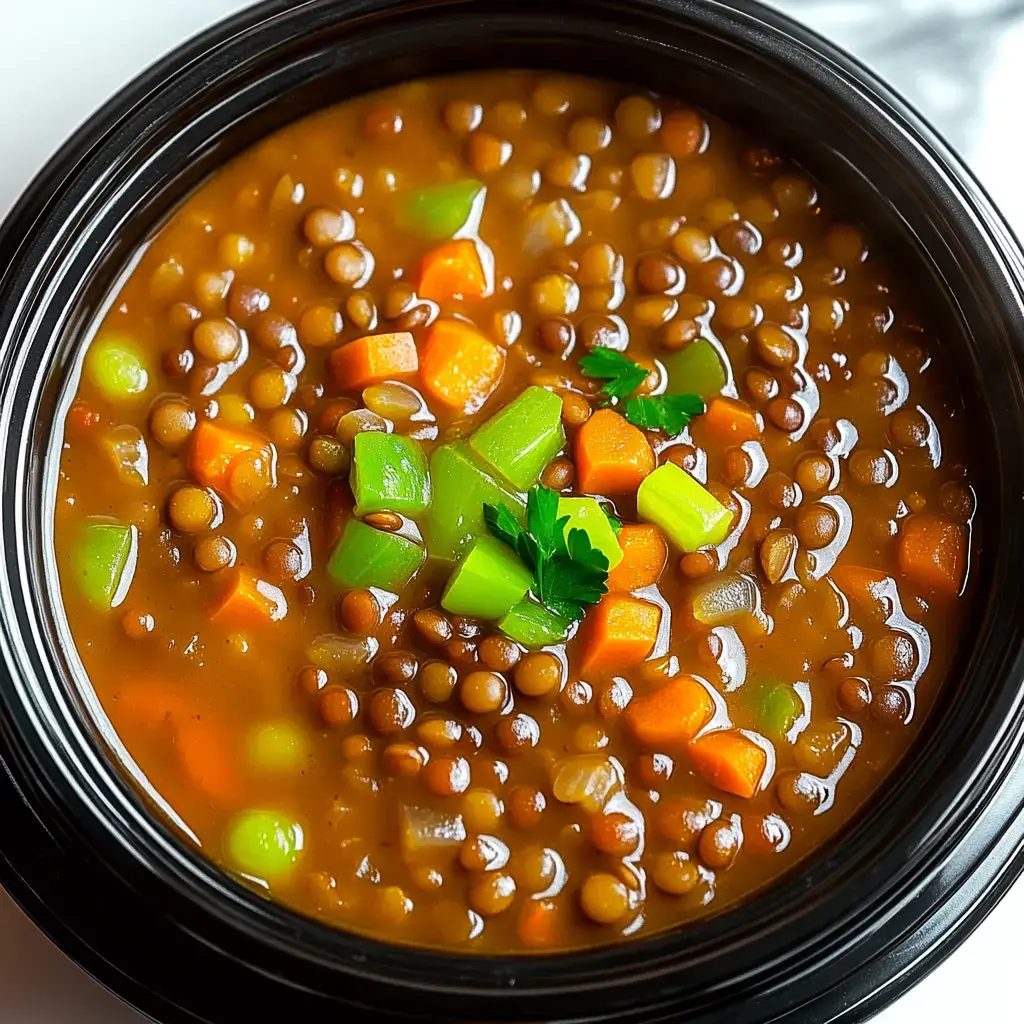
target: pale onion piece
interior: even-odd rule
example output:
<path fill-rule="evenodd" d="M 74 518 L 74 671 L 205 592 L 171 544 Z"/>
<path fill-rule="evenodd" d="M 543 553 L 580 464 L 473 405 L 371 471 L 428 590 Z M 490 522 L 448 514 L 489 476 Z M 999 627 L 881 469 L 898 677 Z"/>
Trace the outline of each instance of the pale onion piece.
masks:
<path fill-rule="evenodd" d="M 760 591 L 755 582 L 748 576 L 737 573 L 725 573 L 695 587 L 691 592 L 690 598 L 693 617 L 702 624 L 712 626 L 728 625 L 756 615 L 760 608 Z"/>
<path fill-rule="evenodd" d="M 318 667 L 326 669 L 336 669 L 353 668 L 367 664 L 376 653 L 379 645 L 375 638 L 352 638 L 336 634 L 324 634 L 313 640 L 306 650 L 306 656 L 309 661 Z"/>
<path fill-rule="evenodd" d="M 553 785 L 553 794 L 561 803 L 581 805 L 586 812 L 593 814 L 600 812 L 611 797 L 622 788 L 622 779 L 614 761 L 607 757 L 588 755 L 581 755 L 564 759 L 555 766 Z"/>
<path fill-rule="evenodd" d="M 579 218 L 566 199 L 559 199 L 551 202 L 534 204 L 526 211 L 524 245 L 526 252 L 531 255 L 536 255 L 552 249 L 566 247 L 576 241 L 581 232 L 581 224 Z"/>
<path fill-rule="evenodd" d="M 407 853 L 413 853 L 450 847 L 456 849 L 467 839 L 467 833 L 462 816 L 458 814 L 447 814 L 433 809 L 414 806 L 405 806 L 402 810 L 401 841 L 403 850 Z"/>

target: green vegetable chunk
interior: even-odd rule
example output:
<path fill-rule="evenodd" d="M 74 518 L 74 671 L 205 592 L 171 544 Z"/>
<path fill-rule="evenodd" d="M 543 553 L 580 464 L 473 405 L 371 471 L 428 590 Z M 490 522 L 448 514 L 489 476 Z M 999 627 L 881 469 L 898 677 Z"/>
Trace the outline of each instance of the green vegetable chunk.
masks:
<path fill-rule="evenodd" d="M 561 420 L 562 400 L 559 396 L 538 386 L 531 386 L 504 408 L 478 428 L 468 441 L 475 453 L 518 490 L 526 490 L 537 482 L 543 470 L 565 444 L 565 435 Z"/>
<path fill-rule="evenodd" d="M 785 737 L 803 712 L 803 704 L 799 696 L 791 685 L 780 683 L 763 688 L 757 710 L 761 731 L 771 738 L 777 740 Z"/>
<path fill-rule="evenodd" d="M 300 825 L 282 814 L 265 810 L 248 810 L 238 815 L 230 824 L 226 841 L 226 853 L 231 864 L 241 872 L 264 879 L 278 878 L 288 874 L 296 865 L 304 845 L 304 835 Z"/>
<path fill-rule="evenodd" d="M 96 607 L 108 610 L 121 602 L 134 573 L 137 545 L 137 532 L 134 527 L 111 522 L 90 522 L 85 525 L 72 554 L 72 571 L 83 594 Z"/>
<path fill-rule="evenodd" d="M 454 561 L 473 538 L 489 534 L 483 514 L 484 503 L 506 506 L 520 525 L 525 521 L 524 503 L 521 498 L 501 485 L 476 464 L 464 442 L 457 442 L 436 448 L 429 461 L 433 500 L 425 518 L 424 527 L 429 554 L 432 558 Z"/>
<path fill-rule="evenodd" d="M 500 619 L 525 596 L 532 582 L 532 574 L 506 545 L 488 536 L 482 536 L 474 540 L 458 564 L 444 592 L 441 603 L 443 608 L 454 614 L 486 619 Z"/>
<path fill-rule="evenodd" d="M 423 238 L 437 240 L 451 237 L 463 227 L 469 219 L 475 201 L 485 186 L 476 179 L 464 179 L 453 183 L 423 188 L 408 195 L 401 206 L 400 217 L 401 224 L 404 229 Z"/>
<path fill-rule="evenodd" d="M 665 463 L 645 478 L 637 491 L 637 505 L 640 518 L 658 525 L 676 545 L 685 552 L 692 552 L 703 546 L 719 544 L 727 537 L 732 520 L 732 513 L 720 503 L 696 480 L 674 463 Z"/>
<path fill-rule="evenodd" d="M 623 558 L 623 553 L 619 544 L 616 533 L 605 511 L 595 498 L 589 497 L 577 497 L 573 498 L 559 497 L 557 512 L 559 519 L 568 516 L 569 520 L 565 525 L 563 533 L 567 543 L 571 529 L 582 529 L 588 536 L 591 546 L 601 552 L 608 559 L 608 570 L 614 569 Z"/>
<path fill-rule="evenodd" d="M 418 441 L 404 436 L 376 431 L 365 431 L 355 435 L 353 460 L 350 476 L 350 483 L 356 503 L 354 513 L 360 517 L 377 512 L 388 511 L 415 517 L 424 511 L 430 503 L 430 483 L 426 458 Z"/>
<path fill-rule="evenodd" d="M 85 356 L 84 369 L 85 377 L 98 388 L 106 399 L 112 402 L 122 402 L 133 398 L 146 390 L 149 380 L 149 374 L 142 359 L 133 342 L 126 338 L 116 335 L 106 335 L 95 338 Z"/>
<path fill-rule="evenodd" d="M 252 763 L 259 769 L 274 772 L 285 772 L 300 768 L 307 755 L 307 746 L 304 732 L 295 724 L 286 720 L 264 724 L 258 727 L 251 733 L 249 741 L 249 752 Z"/>
<path fill-rule="evenodd" d="M 663 359 L 668 379 L 668 391 L 672 393 L 693 393 L 706 401 L 720 392 L 727 382 L 726 371 L 718 352 L 709 340 L 699 339 L 678 352 Z"/>
<path fill-rule="evenodd" d="M 409 581 L 425 560 L 425 552 L 421 546 L 398 534 L 378 530 L 357 519 L 350 519 L 328 562 L 328 574 L 340 585 L 347 588 L 361 588 L 376 587 L 390 591 L 397 591 Z"/>
<path fill-rule="evenodd" d="M 498 629 L 511 639 L 529 648 L 536 648 L 561 643 L 566 639 L 570 623 L 537 603 L 529 600 L 523 600 L 514 606 L 498 623 Z"/>

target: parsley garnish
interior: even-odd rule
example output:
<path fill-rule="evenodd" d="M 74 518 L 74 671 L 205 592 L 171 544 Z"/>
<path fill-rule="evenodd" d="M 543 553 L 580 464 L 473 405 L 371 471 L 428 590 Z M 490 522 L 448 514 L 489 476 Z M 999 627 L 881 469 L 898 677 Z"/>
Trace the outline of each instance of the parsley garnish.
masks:
<path fill-rule="evenodd" d="M 606 381 L 601 390 L 608 398 L 623 399 L 632 393 L 646 378 L 650 370 L 634 362 L 617 350 L 601 347 L 581 357 L 579 361 L 580 367 L 584 375 Z"/>
<path fill-rule="evenodd" d="M 613 532 L 617 538 L 623 527 L 623 523 L 610 512 L 606 506 L 602 505 L 601 507 L 606 517 Z"/>
<path fill-rule="evenodd" d="M 533 575 L 533 587 L 536 597 L 553 612 L 571 621 L 581 620 L 585 613 L 584 605 L 596 604 L 607 590 L 608 560 L 604 554 L 592 546 L 586 532 L 575 528 L 570 530 L 567 543 L 564 531 L 570 517 L 557 517 L 558 493 L 543 486 L 535 486 L 529 491 L 527 501 L 527 527 L 523 528 L 506 506 L 483 504 L 484 519 L 493 536 L 514 550 Z"/>
<path fill-rule="evenodd" d="M 702 414 L 705 410 L 705 404 L 699 396 L 691 394 L 666 394 L 657 396 L 643 396 L 629 399 L 626 404 L 625 417 L 631 423 L 643 429 L 658 429 L 664 431 L 669 437 L 678 435 L 689 423 L 694 416 Z"/>

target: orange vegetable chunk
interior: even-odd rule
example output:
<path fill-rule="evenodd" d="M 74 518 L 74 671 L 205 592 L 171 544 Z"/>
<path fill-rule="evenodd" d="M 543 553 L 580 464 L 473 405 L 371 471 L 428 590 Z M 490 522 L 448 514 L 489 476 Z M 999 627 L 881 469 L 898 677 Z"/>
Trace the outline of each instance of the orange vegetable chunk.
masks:
<path fill-rule="evenodd" d="M 884 617 L 886 610 L 886 597 L 887 584 L 891 578 L 884 572 L 873 568 L 850 564 L 838 564 L 831 571 L 832 580 L 851 602 L 856 604 L 876 618 Z"/>
<path fill-rule="evenodd" d="M 625 594 L 606 594 L 588 614 L 585 625 L 586 634 L 581 666 L 583 672 L 608 671 L 640 663 L 651 653 L 657 639 L 662 613 L 658 605 Z"/>
<path fill-rule="evenodd" d="M 646 746 L 660 750 L 684 748 L 715 715 L 715 703 L 707 689 L 692 676 L 682 676 L 668 682 L 652 693 L 633 700 L 626 709 L 625 720 L 637 741 Z"/>
<path fill-rule="evenodd" d="M 622 527 L 617 538 L 624 557 L 610 573 L 607 583 L 609 591 L 635 591 L 656 583 L 666 567 L 668 556 L 668 547 L 663 534 L 656 526 L 649 524 L 627 524 Z"/>
<path fill-rule="evenodd" d="M 189 463 L 192 475 L 199 484 L 214 489 L 237 508 L 248 508 L 264 496 L 275 485 L 276 469 L 276 451 L 272 443 L 256 432 L 208 420 L 200 420 L 193 432 Z"/>
<path fill-rule="evenodd" d="M 524 946 L 534 949 L 548 948 L 557 944 L 560 938 L 559 917 L 559 908 L 553 901 L 545 899 L 541 900 L 533 899 L 524 904 L 517 923 L 517 935 Z"/>
<path fill-rule="evenodd" d="M 170 686 L 158 683 L 132 681 L 118 689 L 110 709 L 110 716 L 119 727 L 133 725 L 148 728 L 156 728 L 166 723 L 172 723 L 185 713 L 184 701 Z"/>
<path fill-rule="evenodd" d="M 418 291 L 419 297 L 440 302 L 459 296 L 467 300 L 485 297 L 489 292 L 488 276 L 481 255 L 480 244 L 467 238 L 448 242 L 428 252 L 421 260 Z"/>
<path fill-rule="evenodd" d="M 967 534 L 963 526 L 941 515 L 929 513 L 910 516 L 902 526 L 898 551 L 898 562 L 903 573 L 916 582 L 933 591 L 949 595 L 957 595 L 962 587 L 966 570 L 966 554 Z"/>
<path fill-rule="evenodd" d="M 433 398 L 451 408 L 470 415 L 479 410 L 501 381 L 505 363 L 505 353 L 468 322 L 454 319 L 438 319 L 428 329 L 423 350 L 421 366 L 423 386 Z"/>
<path fill-rule="evenodd" d="M 288 607 L 284 595 L 278 587 L 258 578 L 243 566 L 233 570 L 231 580 L 224 594 L 211 611 L 211 618 L 230 622 L 239 626 L 257 626 L 279 621 L 287 615 Z"/>
<path fill-rule="evenodd" d="M 766 769 L 768 756 L 766 750 L 751 738 L 738 730 L 723 730 L 710 733 L 691 742 L 689 746 L 690 755 L 696 767 L 711 785 L 742 798 L 750 798 L 758 791 Z"/>
<path fill-rule="evenodd" d="M 218 802 L 229 803 L 239 800 L 241 785 L 237 767 L 232 752 L 228 732 L 205 717 L 195 716 L 180 722 L 175 735 L 175 745 L 184 770 L 190 782 Z"/>
<path fill-rule="evenodd" d="M 579 489 L 583 492 L 609 494 L 635 492 L 645 477 L 655 469 L 656 461 L 653 451 L 642 431 L 611 409 L 598 409 L 583 425 L 577 433 L 575 450 Z"/>
<path fill-rule="evenodd" d="M 763 433 L 763 422 L 759 413 L 744 402 L 730 398 L 721 396 L 712 399 L 707 406 L 706 412 L 700 420 L 703 429 L 722 441 L 732 444 L 739 444 L 760 439 Z"/>
<path fill-rule="evenodd" d="M 338 384 L 344 389 L 357 390 L 378 382 L 416 373 L 419 367 L 418 355 L 412 334 L 405 331 L 364 336 L 341 346 L 333 351 L 330 358 L 331 367 Z"/>

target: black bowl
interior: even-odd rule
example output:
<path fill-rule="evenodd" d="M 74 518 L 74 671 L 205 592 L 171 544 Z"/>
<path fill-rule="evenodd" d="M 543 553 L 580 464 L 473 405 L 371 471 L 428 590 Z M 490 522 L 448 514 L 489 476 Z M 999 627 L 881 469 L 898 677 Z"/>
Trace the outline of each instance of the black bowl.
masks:
<path fill-rule="evenodd" d="M 689 1021 L 854 1021 L 872 1014 L 946 956 L 986 914 L 1021 869 L 1022 731 L 1023 532 L 1017 528 L 1024 487 L 1022 353 L 1024 342 L 1024 260 L 1016 242 L 974 179 L 927 125 L 862 66 L 801 26 L 748 0 L 347 0 L 271 1 L 219 25 L 177 51 L 127 87 L 56 155 L 7 220 L 0 235 L 0 417 L 3 467 L 0 519 L 0 759 L 0 881 L 60 946 L 104 983 L 160 1021 L 220 1023 L 284 1016 L 334 1022 L 340 1012 L 389 1019 Z M 862 213 L 916 284 L 966 394 L 985 480 L 969 647 L 954 668 L 920 741 L 856 820 L 796 873 L 740 908 L 663 935 L 576 955 L 474 958 L 397 948 L 334 930 L 267 902 L 228 879 L 188 847 L 113 766 L 86 688 L 74 685 L 73 656 L 55 582 L 50 520 L 60 431 L 52 428 L 73 379 L 80 341 L 133 252 L 174 205 L 217 165 L 283 123 L 355 93 L 416 76 L 495 65 L 559 68 L 618 78 L 693 100 L 772 139 Z"/>

